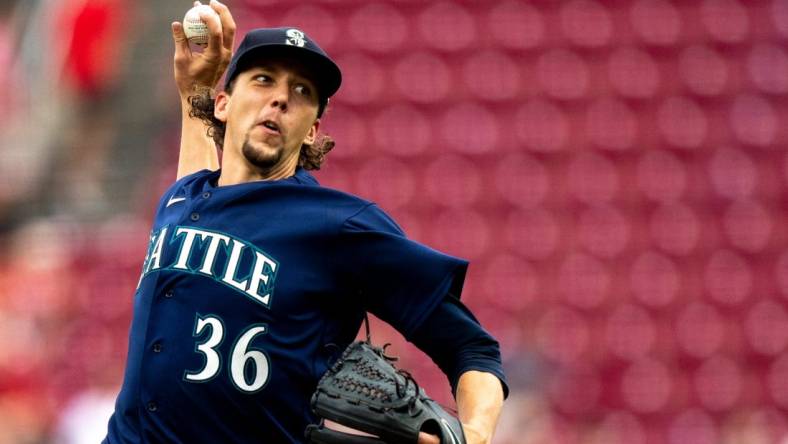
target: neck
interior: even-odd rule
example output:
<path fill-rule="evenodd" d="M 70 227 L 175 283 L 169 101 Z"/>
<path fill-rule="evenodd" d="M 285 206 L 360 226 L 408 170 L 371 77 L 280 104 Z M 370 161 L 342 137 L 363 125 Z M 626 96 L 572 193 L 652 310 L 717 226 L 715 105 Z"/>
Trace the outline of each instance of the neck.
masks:
<path fill-rule="evenodd" d="M 264 170 L 251 164 L 244 158 L 224 156 L 223 160 L 222 169 L 218 182 L 218 186 L 223 186 L 232 185 L 254 181 L 273 181 L 287 178 L 294 175 L 298 164 L 298 156 L 285 159 L 270 169 Z"/>

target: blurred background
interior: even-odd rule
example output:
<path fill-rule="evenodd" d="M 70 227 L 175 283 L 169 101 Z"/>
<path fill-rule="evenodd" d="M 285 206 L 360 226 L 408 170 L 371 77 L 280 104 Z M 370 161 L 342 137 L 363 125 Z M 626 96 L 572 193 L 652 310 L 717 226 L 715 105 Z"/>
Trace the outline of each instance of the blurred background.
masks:
<path fill-rule="evenodd" d="M 788 133 L 788 25 L 788 0 L 573 0 L 323 1 L 228 0 L 242 34 L 252 27 L 293 25 L 313 36 L 343 68 L 345 84 L 332 102 L 321 127 L 338 142 L 318 176 L 322 183 L 378 201 L 414 239 L 472 261 L 463 298 L 501 343 L 511 391 L 494 443 L 787 443 L 788 435 Z M 190 1 L 50 0 L 2 0 L 0 8 L 0 220 L 0 443 L 96 443 L 102 438 L 122 376 L 132 301 L 156 201 L 175 177 L 180 115 L 172 77 L 170 21 L 182 19 Z M 446 380 L 429 360 L 379 321 L 374 324 L 376 339 L 389 342 L 431 394 L 446 404 L 453 403 Z"/>

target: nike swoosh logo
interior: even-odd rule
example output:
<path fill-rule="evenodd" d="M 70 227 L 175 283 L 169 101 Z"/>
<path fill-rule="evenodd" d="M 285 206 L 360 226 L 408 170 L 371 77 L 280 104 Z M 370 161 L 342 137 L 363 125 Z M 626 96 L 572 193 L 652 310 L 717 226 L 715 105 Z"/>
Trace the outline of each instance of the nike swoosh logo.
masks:
<path fill-rule="evenodd" d="M 171 205 L 185 200 L 187 198 L 183 197 L 175 198 L 177 197 L 171 197 L 167 203 L 166 206 L 167 207 L 171 206 Z"/>

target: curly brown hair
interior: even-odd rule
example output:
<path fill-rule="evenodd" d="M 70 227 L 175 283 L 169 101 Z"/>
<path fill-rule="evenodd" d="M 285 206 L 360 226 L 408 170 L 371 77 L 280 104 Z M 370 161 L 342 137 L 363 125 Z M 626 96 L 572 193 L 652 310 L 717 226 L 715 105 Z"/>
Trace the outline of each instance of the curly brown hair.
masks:
<path fill-rule="evenodd" d="M 223 149 L 223 144 L 226 126 L 225 123 L 217 119 L 214 115 L 214 108 L 215 102 L 210 90 L 206 89 L 196 91 L 196 94 L 189 97 L 188 101 L 192 107 L 188 115 L 193 118 L 199 118 L 208 126 L 207 135 L 212 138 L 218 149 Z M 334 147 L 335 143 L 332 138 L 326 135 L 320 134 L 313 144 L 302 144 L 298 161 L 298 165 L 307 170 L 319 170 L 328 152 Z M 228 88 L 228 92 L 232 92 L 232 82 Z"/>

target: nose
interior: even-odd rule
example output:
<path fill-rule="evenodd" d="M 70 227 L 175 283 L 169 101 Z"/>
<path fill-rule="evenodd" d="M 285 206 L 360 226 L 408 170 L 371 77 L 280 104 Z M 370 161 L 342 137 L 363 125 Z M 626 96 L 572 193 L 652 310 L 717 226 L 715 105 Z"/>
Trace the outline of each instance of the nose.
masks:
<path fill-rule="evenodd" d="M 283 112 L 287 110 L 289 97 L 289 88 L 287 85 L 283 85 L 276 88 L 273 94 L 271 101 L 271 106 L 275 108 L 279 108 Z"/>

